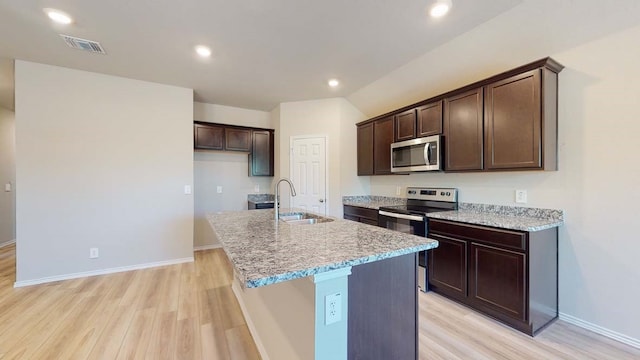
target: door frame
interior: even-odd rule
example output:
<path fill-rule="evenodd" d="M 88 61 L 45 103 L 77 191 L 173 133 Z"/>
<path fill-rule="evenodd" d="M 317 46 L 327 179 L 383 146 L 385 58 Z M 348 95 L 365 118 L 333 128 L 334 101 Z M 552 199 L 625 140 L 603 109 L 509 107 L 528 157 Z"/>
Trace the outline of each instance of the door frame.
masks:
<path fill-rule="evenodd" d="M 298 140 L 314 138 L 323 138 L 325 143 L 325 212 L 324 216 L 328 214 L 330 208 L 329 191 L 329 150 L 329 138 L 327 134 L 312 134 L 308 135 L 298 135 L 290 136 L 289 155 L 289 178 L 291 178 L 294 171 L 293 167 L 294 165 L 293 160 L 293 145 L 295 140 Z M 289 205 L 293 207 L 292 203 Z"/>

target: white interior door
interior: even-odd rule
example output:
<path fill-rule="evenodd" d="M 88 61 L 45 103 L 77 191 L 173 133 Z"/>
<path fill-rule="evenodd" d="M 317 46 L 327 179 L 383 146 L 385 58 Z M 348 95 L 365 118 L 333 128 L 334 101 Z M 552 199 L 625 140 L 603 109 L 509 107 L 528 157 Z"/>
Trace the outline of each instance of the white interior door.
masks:
<path fill-rule="evenodd" d="M 326 137 L 293 137 L 291 141 L 291 179 L 296 189 L 297 196 L 292 198 L 292 207 L 299 208 L 326 215 L 326 209 L 327 205 L 326 196 Z"/>

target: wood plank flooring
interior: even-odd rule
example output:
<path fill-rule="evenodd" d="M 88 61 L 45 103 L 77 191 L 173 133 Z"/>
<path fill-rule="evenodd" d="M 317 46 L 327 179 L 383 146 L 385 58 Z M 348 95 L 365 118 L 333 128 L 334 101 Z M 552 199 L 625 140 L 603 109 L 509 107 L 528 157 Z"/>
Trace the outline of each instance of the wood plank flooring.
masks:
<path fill-rule="evenodd" d="M 195 252 L 195 263 L 169 266 L 73 280 L 15 289 L 15 245 L 0 248 L 0 360 L 19 359 L 260 359 L 230 285 L 233 270 L 222 250 Z M 640 359 L 639 350 L 560 321 L 556 322 L 535 338 L 531 338 L 433 293 L 420 294 L 420 359 L 448 359 Z"/>
<path fill-rule="evenodd" d="M 195 253 L 195 263 L 176 265 L 66 281 L 17 289 L 12 288 L 15 277 L 15 245 L 0 248 L 0 359 L 230 359 L 261 359 L 230 287 L 232 276 L 230 264 L 222 251 L 214 250 Z"/>

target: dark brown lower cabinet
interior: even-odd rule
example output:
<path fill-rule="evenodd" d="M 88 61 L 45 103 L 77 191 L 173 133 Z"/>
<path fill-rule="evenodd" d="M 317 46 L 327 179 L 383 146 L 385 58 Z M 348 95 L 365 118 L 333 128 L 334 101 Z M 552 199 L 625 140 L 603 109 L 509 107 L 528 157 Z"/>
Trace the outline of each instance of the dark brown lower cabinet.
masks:
<path fill-rule="evenodd" d="M 558 317 L 558 243 L 557 228 L 533 232 L 514 231 L 442 220 L 429 219 L 429 237 L 439 241 L 441 245 L 429 253 L 429 286 L 431 290 L 457 301 L 529 335 L 534 336 Z"/>
<path fill-rule="evenodd" d="M 365 223 L 371 225 L 378 226 L 378 211 L 374 209 L 360 207 L 347 205 L 343 205 L 343 218 L 349 220 Z"/>
<path fill-rule="evenodd" d="M 466 299 L 467 295 L 467 242 L 446 236 L 438 235 L 432 233 L 429 237 L 438 241 L 439 245 L 437 248 L 427 252 L 428 256 L 428 260 L 429 288 L 447 296 L 461 300 Z"/>

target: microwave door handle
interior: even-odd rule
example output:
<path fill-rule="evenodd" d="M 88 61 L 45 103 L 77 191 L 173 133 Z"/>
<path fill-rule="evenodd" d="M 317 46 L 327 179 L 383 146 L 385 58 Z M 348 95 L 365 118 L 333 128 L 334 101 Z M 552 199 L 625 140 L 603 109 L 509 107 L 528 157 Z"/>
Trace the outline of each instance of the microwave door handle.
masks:
<path fill-rule="evenodd" d="M 424 156 L 426 164 L 426 165 L 430 165 L 431 161 L 430 160 L 431 151 L 430 150 L 430 143 L 426 143 L 424 149 Z"/>

